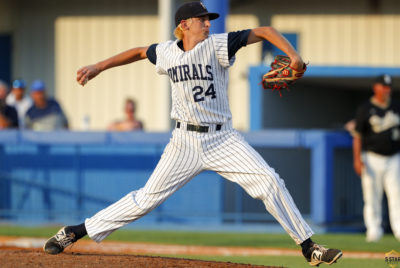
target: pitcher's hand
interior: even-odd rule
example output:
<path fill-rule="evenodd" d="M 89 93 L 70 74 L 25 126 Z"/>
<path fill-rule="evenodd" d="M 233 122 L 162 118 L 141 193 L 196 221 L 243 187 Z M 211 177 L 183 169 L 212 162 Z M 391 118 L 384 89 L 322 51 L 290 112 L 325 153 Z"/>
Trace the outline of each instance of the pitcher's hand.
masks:
<path fill-rule="evenodd" d="M 77 72 L 77 81 L 80 85 L 84 86 L 88 81 L 95 77 L 101 72 L 99 68 L 98 68 L 96 64 L 92 64 L 94 65 L 90 65 L 80 68 Z"/>

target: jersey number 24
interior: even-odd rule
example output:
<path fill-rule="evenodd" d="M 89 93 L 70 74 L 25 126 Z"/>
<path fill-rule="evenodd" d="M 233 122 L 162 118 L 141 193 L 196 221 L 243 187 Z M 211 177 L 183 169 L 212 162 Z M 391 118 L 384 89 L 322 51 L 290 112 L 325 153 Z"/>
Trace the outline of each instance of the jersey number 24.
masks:
<path fill-rule="evenodd" d="M 204 98 L 209 96 L 213 99 L 217 98 L 216 97 L 216 92 L 213 83 L 210 84 L 210 85 L 203 95 L 204 90 L 203 87 L 199 86 L 196 86 L 192 89 L 193 93 L 194 101 L 196 102 L 200 102 L 205 100 L 206 99 Z"/>

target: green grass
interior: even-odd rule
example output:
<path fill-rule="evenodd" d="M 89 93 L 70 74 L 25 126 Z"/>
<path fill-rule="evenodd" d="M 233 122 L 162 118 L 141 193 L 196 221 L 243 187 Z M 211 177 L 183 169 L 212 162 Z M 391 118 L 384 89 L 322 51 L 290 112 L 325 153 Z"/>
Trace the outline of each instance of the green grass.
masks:
<path fill-rule="evenodd" d="M 251 233 L 228 233 L 206 232 L 153 231 L 128 230 L 124 229 L 116 232 L 106 239 L 109 241 L 120 241 L 145 242 L 163 244 L 195 245 L 210 246 L 257 247 L 300 249 L 291 239 L 287 234 Z M 364 234 L 334 234 L 321 234 L 313 236 L 313 240 L 328 247 L 336 247 L 346 251 L 388 252 L 393 249 L 400 252 L 400 243 L 391 235 L 385 235 L 382 240 L 376 243 L 366 243 Z M 184 256 L 168 255 L 172 257 L 179 257 L 208 260 L 236 262 L 241 263 L 258 264 L 291 267 L 311 267 L 305 262 L 304 257 L 280 256 Z M 47 237 L 52 236 L 60 227 L 38 227 L 34 228 L 15 226 L 0 225 L 0 235 L 5 236 L 14 236 Z M 335 267 L 389 267 L 383 260 L 369 259 L 348 259 L 344 257 Z"/>
<path fill-rule="evenodd" d="M 16 236 L 37 237 L 47 237 L 52 235 L 56 232 L 57 232 L 60 227 L 24 227 L 18 226 L 4 225 L 0 225 L 0 235 L 3 236 Z"/>
<path fill-rule="evenodd" d="M 166 244 L 196 245 L 211 246 L 226 246 L 249 247 L 265 247 L 286 248 L 295 249 L 299 248 L 287 234 L 267 233 L 229 233 L 207 232 L 154 231 L 130 230 L 123 229 L 113 233 L 107 240 L 157 243 Z M 400 251 L 400 243 L 391 235 L 385 235 L 378 243 L 366 243 L 364 234 L 319 234 L 313 236 L 313 240 L 329 247 L 337 247 L 343 250 L 352 251 L 387 252 L 393 249 Z M 0 235 L 9 236 L 50 237 L 61 227 L 28 227 L 0 225 Z"/>
<path fill-rule="evenodd" d="M 286 248 L 295 249 L 299 248 L 287 234 L 251 233 L 229 233 L 207 232 L 191 232 L 169 231 L 156 231 L 126 230 L 122 229 L 114 233 L 106 240 L 143 242 L 167 244 L 195 245 L 212 246 L 264 247 Z M 385 235 L 382 240 L 376 243 L 366 243 L 364 234 L 338 234 L 319 234 L 313 236 L 313 240 L 329 247 L 337 247 L 343 250 L 352 251 L 387 252 L 393 249 L 400 251 L 400 243 L 391 235 Z M 0 235 L 7 236 L 16 236 L 47 237 L 52 236 L 60 227 L 25 227 L 0 225 Z"/>

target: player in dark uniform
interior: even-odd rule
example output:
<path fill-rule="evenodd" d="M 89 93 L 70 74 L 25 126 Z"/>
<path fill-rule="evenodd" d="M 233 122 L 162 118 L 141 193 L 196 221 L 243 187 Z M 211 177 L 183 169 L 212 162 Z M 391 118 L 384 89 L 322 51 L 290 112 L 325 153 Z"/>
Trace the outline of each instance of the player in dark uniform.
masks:
<path fill-rule="evenodd" d="M 400 103 L 391 99 L 391 89 L 392 80 L 389 75 L 379 76 L 373 86 L 373 90 L 374 94 L 370 100 L 360 106 L 357 111 L 353 143 L 354 167 L 357 174 L 361 176 L 364 201 L 364 219 L 367 231 L 366 238 L 368 242 L 374 242 L 379 240 L 383 234 L 383 230 L 381 225 L 382 219 L 382 201 L 383 191 L 385 190 L 388 200 L 391 227 L 396 238 L 400 241 L 400 133 Z"/>

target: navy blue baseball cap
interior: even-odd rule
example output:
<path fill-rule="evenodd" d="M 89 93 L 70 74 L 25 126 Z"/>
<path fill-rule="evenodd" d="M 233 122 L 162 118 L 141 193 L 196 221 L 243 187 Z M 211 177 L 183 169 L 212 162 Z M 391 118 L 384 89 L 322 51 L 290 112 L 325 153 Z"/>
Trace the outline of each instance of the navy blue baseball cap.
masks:
<path fill-rule="evenodd" d="M 213 20 L 218 18 L 220 14 L 216 13 L 209 13 L 207 9 L 202 2 L 197 1 L 195 2 L 191 2 L 182 4 L 178 9 L 175 14 L 175 25 L 178 26 L 182 20 L 184 20 L 195 17 L 199 17 L 207 15 L 209 16 L 209 20 Z"/>
<path fill-rule="evenodd" d="M 32 83 L 31 88 L 31 92 L 40 91 L 44 91 L 45 89 L 45 83 L 41 80 L 36 80 Z"/>
<path fill-rule="evenodd" d="M 13 81 L 12 88 L 18 88 L 25 89 L 26 85 L 25 81 L 20 79 L 17 79 Z"/>
<path fill-rule="evenodd" d="M 387 86 L 391 86 L 392 84 L 392 77 L 390 75 L 386 74 L 380 76 L 378 76 L 375 81 L 375 83 L 383 84 L 383 85 Z"/>

